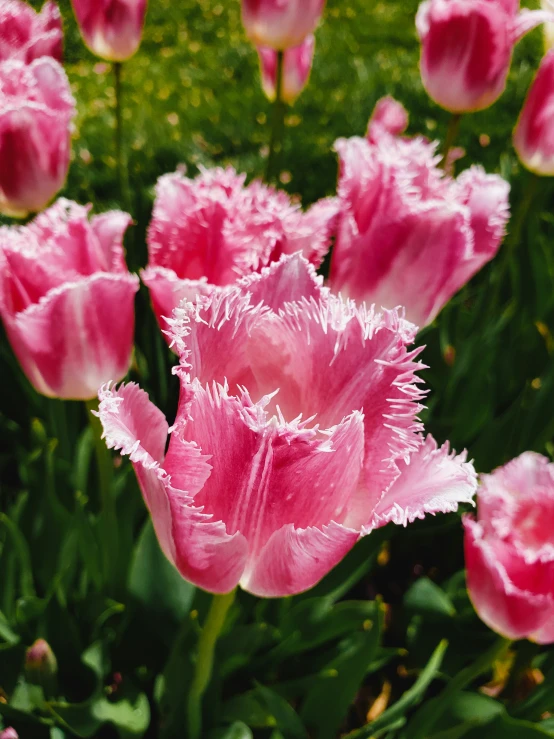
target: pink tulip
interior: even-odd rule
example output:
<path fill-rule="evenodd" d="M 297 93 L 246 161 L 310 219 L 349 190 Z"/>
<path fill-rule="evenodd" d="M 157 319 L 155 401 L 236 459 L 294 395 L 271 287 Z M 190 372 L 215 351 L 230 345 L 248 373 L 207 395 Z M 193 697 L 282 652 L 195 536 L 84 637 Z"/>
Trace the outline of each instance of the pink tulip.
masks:
<path fill-rule="evenodd" d="M 0 0 L 0 62 L 10 59 L 17 59 L 28 63 L 43 56 L 50 56 L 61 62 L 63 50 L 63 34 L 61 16 L 57 5 L 49 0 L 44 6 L 40 13 L 35 12 L 27 3 L 20 0 Z"/>
<path fill-rule="evenodd" d="M 75 103 L 71 95 L 68 80 L 61 66 L 53 58 L 43 57 L 26 66 L 25 62 L 13 60 L 0 63 L 0 212 L 10 215 L 21 216 L 41 210 L 51 200 L 64 184 L 69 166 L 71 142 L 71 122 L 75 112 Z"/>
<path fill-rule="evenodd" d="M 0 739 L 19 739 L 19 736 L 17 732 L 12 727 L 8 727 L 0 732 Z"/>
<path fill-rule="evenodd" d="M 127 60 L 135 54 L 140 46 L 146 14 L 147 0 L 72 0 L 73 9 L 85 43 L 92 53 L 103 59 L 113 62 L 122 62 Z"/>
<path fill-rule="evenodd" d="M 552 525 L 554 514 L 554 466 L 547 458 L 528 451 L 489 475 L 483 475 L 478 495 L 478 521 L 470 516 L 464 517 L 465 535 L 465 553 L 469 594 L 479 616 L 489 627 L 510 639 L 528 638 L 540 644 L 554 643 L 554 535 Z"/>
<path fill-rule="evenodd" d="M 293 205 L 286 194 L 256 181 L 245 187 L 245 176 L 228 169 L 202 170 L 194 180 L 178 173 L 162 176 L 158 182 L 153 215 L 148 234 L 149 263 L 141 278 L 149 288 L 155 313 L 163 330 L 168 327 L 163 317 L 171 317 L 173 310 L 184 296 L 192 299 L 199 293 L 209 293 L 213 287 L 232 284 L 240 277 L 256 271 L 285 254 L 301 251 L 314 265 L 319 266 L 328 251 L 337 211 L 336 199 L 321 200 L 303 214 L 299 206 Z"/>
<path fill-rule="evenodd" d="M 322 15 L 326 0 L 242 0 L 242 20 L 248 37 L 256 47 L 267 47 L 277 50 L 283 50 L 301 45 L 308 36 L 313 33 Z"/>
<path fill-rule="evenodd" d="M 368 140 L 372 143 L 377 143 L 382 135 L 386 133 L 395 135 L 404 133 L 408 126 L 409 121 L 407 112 L 403 105 L 390 96 L 387 96 L 380 99 L 377 103 L 369 122 L 367 136 Z"/>
<path fill-rule="evenodd" d="M 508 217 L 508 185 L 501 177 L 486 174 L 480 167 L 473 166 L 454 180 L 439 168 L 435 145 L 420 137 L 409 139 L 392 135 L 379 118 L 369 123 L 369 140 L 360 138 L 340 139 L 335 145 L 340 157 L 339 196 L 340 208 L 337 232 L 330 273 L 330 287 L 346 296 L 387 308 L 403 305 L 409 320 L 422 327 L 430 323 L 449 300 L 483 265 L 494 257 L 499 247 Z M 393 128 L 397 131 L 400 118 L 393 118 Z"/>
<path fill-rule="evenodd" d="M 416 329 L 395 312 L 376 313 L 331 295 L 302 255 L 288 256 L 226 290 L 180 304 L 171 321 L 171 334 L 180 358 L 181 397 L 167 452 L 168 425 L 164 416 L 135 384 L 101 390 L 99 415 L 107 445 L 130 456 L 164 553 L 186 579 L 211 592 L 224 593 L 239 585 L 257 596 L 285 596 L 309 589 L 347 553 L 360 537 L 391 521 L 402 526 L 426 514 L 456 510 L 459 501 L 470 501 L 477 485 L 472 465 L 421 434 L 417 357 L 419 350 L 408 350 Z"/>
<path fill-rule="evenodd" d="M 464 113 L 482 110 L 493 104 L 504 91 L 509 70 L 513 48 L 523 35 L 540 23 L 553 18 L 552 14 L 542 11 L 519 10 L 519 0 L 424 0 L 420 6 L 416 20 L 417 29 L 422 44 L 420 65 L 423 84 L 430 97 L 442 107 L 454 113 Z"/>
<path fill-rule="evenodd" d="M 308 83 L 314 55 L 315 45 L 315 37 L 310 34 L 300 46 L 287 49 L 284 53 L 281 98 L 287 104 L 293 104 Z M 263 91 L 270 101 L 274 101 L 276 96 L 277 68 L 277 62 L 278 52 L 270 48 L 259 47 L 258 50 Z"/>
<path fill-rule="evenodd" d="M 0 229 L 0 310 L 11 345 L 25 373 L 38 392 L 51 397 L 88 400 L 94 397 L 101 385 L 111 378 L 123 378 L 130 364 L 134 330 L 134 297 L 140 281 L 126 269 L 122 244 L 123 235 L 131 220 L 127 214 L 114 211 L 87 219 L 89 208 L 62 199 L 25 227 L 4 227 Z"/>
<path fill-rule="evenodd" d="M 554 176 L 554 128 L 552 124 L 554 112 L 554 49 L 544 57 L 529 91 L 518 121 L 514 134 L 514 146 L 520 160 L 525 167 L 538 175 L 549 176 Z"/>

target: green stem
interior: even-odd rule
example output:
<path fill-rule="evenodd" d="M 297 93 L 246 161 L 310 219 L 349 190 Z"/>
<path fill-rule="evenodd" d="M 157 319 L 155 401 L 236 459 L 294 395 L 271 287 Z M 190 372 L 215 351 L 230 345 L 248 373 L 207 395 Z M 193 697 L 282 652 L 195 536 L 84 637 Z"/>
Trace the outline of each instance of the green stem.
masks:
<path fill-rule="evenodd" d="M 430 736 L 430 730 L 436 723 L 449 706 L 454 696 L 491 668 L 494 663 L 507 651 L 511 642 L 503 637 L 501 637 L 472 664 L 460 671 L 455 677 L 450 680 L 444 690 L 434 699 L 424 704 L 422 708 L 414 715 L 406 730 L 406 735 L 413 739 L 419 739 Z"/>
<path fill-rule="evenodd" d="M 448 162 L 448 156 L 458 135 L 461 121 L 461 114 L 457 113 L 453 113 L 451 116 L 449 121 L 445 140 L 442 153 L 442 158 L 439 166 L 445 169 Z"/>
<path fill-rule="evenodd" d="M 102 561 L 105 586 L 111 587 L 114 582 L 117 571 L 118 547 L 118 538 L 117 515 L 113 486 L 113 465 L 111 455 L 102 437 L 102 426 L 97 416 L 91 412 L 98 410 L 98 401 L 94 399 L 85 403 L 88 418 L 91 426 L 97 463 L 100 493 L 102 537 L 103 541 Z"/>
<path fill-rule="evenodd" d="M 129 211 L 131 208 L 131 200 L 129 186 L 127 167 L 127 162 L 124 149 L 123 124 L 123 99 L 122 70 L 123 66 L 121 62 L 114 62 L 113 66 L 115 81 L 115 115 L 116 119 L 115 136 L 115 144 L 116 164 L 120 197 L 123 207 Z"/>
<path fill-rule="evenodd" d="M 284 55 L 284 51 L 277 51 L 276 85 L 275 98 L 273 105 L 272 124 L 270 141 L 266 172 L 266 182 L 271 183 L 277 177 L 279 168 L 279 160 L 282 149 L 282 143 L 284 127 L 285 110 L 286 106 L 282 98 L 283 77 Z"/>
<path fill-rule="evenodd" d="M 236 589 L 227 594 L 214 596 L 204 625 L 199 640 L 195 671 L 188 699 L 188 739 L 199 739 L 202 735 L 202 699 L 211 678 L 213 668 L 215 647 L 224 624 L 228 612 L 235 599 Z"/>

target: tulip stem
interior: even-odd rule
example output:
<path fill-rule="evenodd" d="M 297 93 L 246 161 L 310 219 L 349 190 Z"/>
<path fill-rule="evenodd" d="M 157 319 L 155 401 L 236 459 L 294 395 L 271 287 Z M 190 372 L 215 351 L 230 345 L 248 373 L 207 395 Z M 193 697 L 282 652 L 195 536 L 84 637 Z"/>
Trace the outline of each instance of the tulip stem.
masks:
<path fill-rule="evenodd" d="M 97 463 L 100 499 L 101 505 L 101 520 L 103 544 L 101 553 L 105 584 L 109 586 L 114 582 L 117 569 L 118 543 L 117 515 L 112 483 L 113 479 L 113 465 L 110 453 L 102 437 L 102 426 L 99 419 L 93 412 L 98 410 L 98 401 L 94 399 L 86 402 L 87 415 L 91 426 Z"/>
<path fill-rule="evenodd" d="M 461 119 L 461 114 L 457 113 L 453 113 L 450 118 L 448 125 L 442 154 L 442 158 L 439 166 L 443 169 L 446 169 L 448 162 L 448 157 L 459 132 Z"/>
<path fill-rule="evenodd" d="M 285 113 L 286 107 L 282 97 L 283 87 L 284 55 L 284 51 L 280 50 L 277 54 L 276 83 L 275 92 L 275 99 L 273 104 L 271 132 L 266 172 L 266 182 L 270 183 L 276 179 L 278 175 L 280 154 L 282 149 Z"/>
<path fill-rule="evenodd" d="M 414 715 L 407 728 L 406 735 L 413 739 L 421 739 L 430 736 L 430 730 L 448 708 L 453 697 L 490 669 L 497 660 L 503 656 L 511 645 L 511 641 L 503 637 L 499 637 L 489 649 L 481 654 L 475 662 L 457 673 L 455 677 L 450 680 L 445 688 L 437 697 L 425 703 Z"/>
<path fill-rule="evenodd" d="M 123 207 L 129 209 L 129 197 L 128 182 L 126 174 L 126 165 L 123 147 L 123 103 L 122 80 L 122 62 L 114 62 L 113 66 L 115 82 L 115 116 L 116 120 L 115 133 L 115 144 L 116 164 L 120 197 Z"/>
<path fill-rule="evenodd" d="M 211 679 L 214 660 L 214 654 L 217 641 L 225 622 L 228 612 L 234 601 L 236 594 L 236 588 L 229 593 L 222 595 L 214 595 L 211 604 L 210 608 L 199 639 L 195 671 L 188 698 L 188 739 L 199 739 L 202 735 L 202 699 Z"/>

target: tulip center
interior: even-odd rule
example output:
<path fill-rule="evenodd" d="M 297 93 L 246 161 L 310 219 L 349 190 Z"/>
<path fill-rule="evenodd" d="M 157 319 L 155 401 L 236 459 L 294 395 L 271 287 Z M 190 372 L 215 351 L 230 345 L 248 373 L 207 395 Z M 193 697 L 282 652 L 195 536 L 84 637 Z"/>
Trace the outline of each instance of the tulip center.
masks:
<path fill-rule="evenodd" d="M 547 547 L 554 547 L 554 498 L 546 491 L 540 491 L 540 494 L 536 494 L 518 504 L 512 523 L 513 527 L 513 539 L 524 548 L 537 552 Z"/>

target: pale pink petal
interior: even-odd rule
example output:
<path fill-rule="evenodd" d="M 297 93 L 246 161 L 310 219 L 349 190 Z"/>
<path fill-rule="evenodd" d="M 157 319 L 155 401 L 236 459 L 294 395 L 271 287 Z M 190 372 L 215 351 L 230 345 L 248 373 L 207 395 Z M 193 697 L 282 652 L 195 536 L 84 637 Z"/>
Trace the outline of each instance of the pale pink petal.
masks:
<path fill-rule="evenodd" d="M 104 388 L 100 394 L 99 416 L 103 426 L 108 447 L 117 449 L 131 458 L 162 549 L 167 557 L 186 579 L 211 592 L 224 593 L 236 586 L 245 566 L 247 545 L 242 535 L 229 536 L 221 522 L 214 521 L 195 506 L 190 493 L 173 487 L 171 479 L 149 452 L 154 449 L 158 454 L 164 443 L 167 429 L 159 411 L 148 399 L 146 394 L 133 385 L 121 386 L 117 391 Z M 191 489 L 199 485 L 210 474 L 210 468 L 197 446 L 180 442 L 183 446 L 179 457 L 182 481 L 187 480 Z M 146 438 L 150 450 L 143 445 L 142 437 Z"/>
<path fill-rule="evenodd" d="M 515 553 L 510 554 L 501 544 L 489 544 L 484 536 L 483 528 L 469 516 L 464 516 L 465 536 L 465 554 L 469 594 L 476 610 L 481 618 L 489 627 L 508 638 L 515 639 L 526 638 L 531 634 L 539 632 L 543 624 L 549 623 L 554 604 L 552 590 L 542 594 L 525 589 L 525 575 L 521 587 L 512 581 L 513 572 L 522 574 L 522 564 Z M 512 572 L 506 572 L 506 565 L 513 567 Z"/>
<path fill-rule="evenodd" d="M 126 230 L 134 222 L 129 214 L 119 211 L 112 211 L 92 217 L 90 225 L 92 230 L 95 235 L 100 248 L 100 252 L 103 256 L 103 260 L 106 266 L 104 271 L 117 272 L 123 272 L 127 270 L 124 256 L 123 241 Z"/>
<path fill-rule="evenodd" d="M 280 50 L 298 46 L 310 34 L 315 30 L 324 8 L 325 0 L 288 0 L 284 3 L 280 0 L 242 0 L 242 19 L 247 35 L 254 45 Z"/>
<path fill-rule="evenodd" d="M 312 587 L 334 567 L 335 567 L 354 545 L 359 537 L 357 532 L 335 523 L 331 523 L 327 526 L 299 529 L 290 523 L 274 533 L 262 550 L 259 557 L 241 579 L 241 587 L 259 597 L 280 597 L 300 593 Z"/>
<path fill-rule="evenodd" d="M 138 289 L 138 277 L 130 275 L 98 274 L 74 283 L 67 283 L 49 292 L 47 296 L 11 318 L 4 317 L 8 334 L 14 350 L 24 369 L 39 391 L 54 397 L 86 400 L 96 396 L 99 387 L 112 378 L 118 380 L 125 375 L 130 364 L 134 333 L 134 296 Z"/>
<path fill-rule="evenodd" d="M 513 24 L 513 33 L 514 43 L 520 40 L 525 35 L 532 30 L 543 23 L 554 22 L 554 12 L 550 11 L 535 10 L 523 9 L 517 16 Z"/>
<path fill-rule="evenodd" d="M 102 58 L 114 62 L 122 62 L 127 60 L 135 54 L 140 44 L 146 14 L 147 0 L 97 0 L 72 0 L 72 5 L 81 33 L 86 44 L 93 53 Z"/>
<path fill-rule="evenodd" d="M 284 222 L 285 237 L 282 247 L 282 254 L 292 254 L 299 251 L 309 261 L 316 267 L 320 266 L 329 251 L 331 243 L 331 238 L 334 234 L 340 207 L 340 201 L 336 198 L 325 198 L 315 203 L 304 213 L 298 211 L 290 215 Z"/>
<path fill-rule="evenodd" d="M 427 436 L 424 444 L 406 460 L 397 460 L 399 475 L 386 491 L 374 510 L 368 528 L 375 528 L 391 522 L 405 526 L 417 519 L 423 519 L 426 514 L 446 513 L 457 511 L 459 503 L 471 503 L 477 489 L 477 478 L 473 465 L 466 461 L 467 456 L 465 452 L 459 455 L 451 452 L 448 443 L 439 448 L 432 436 Z"/>
<path fill-rule="evenodd" d="M 237 283 L 241 290 L 251 294 L 250 303 L 256 305 L 262 303 L 273 311 L 278 312 L 287 303 L 298 302 L 304 299 L 311 300 L 319 300 L 328 293 L 323 286 L 323 278 L 318 276 L 314 268 L 298 253 L 289 257 L 285 256 L 262 270 L 244 278 Z"/>
<path fill-rule="evenodd" d="M 230 534 L 240 531 L 248 540 L 251 560 L 255 559 L 273 532 L 289 523 L 301 528 L 324 525 L 333 520 L 341 521 L 347 513 L 350 499 L 357 489 L 364 453 L 363 418 L 358 412 L 347 418 L 336 427 L 325 432 L 307 429 L 300 423 L 287 423 L 270 418 L 265 411 L 268 398 L 254 405 L 247 394 L 239 398 L 230 395 L 220 385 L 205 390 L 198 382 L 189 387 L 185 377 L 178 416 L 179 420 L 173 432 L 165 467 L 178 487 L 184 487 L 182 480 L 181 443 L 194 441 L 210 461 L 212 471 L 202 488 L 194 496 L 195 505 L 201 506 L 205 512 L 224 522 Z"/>

